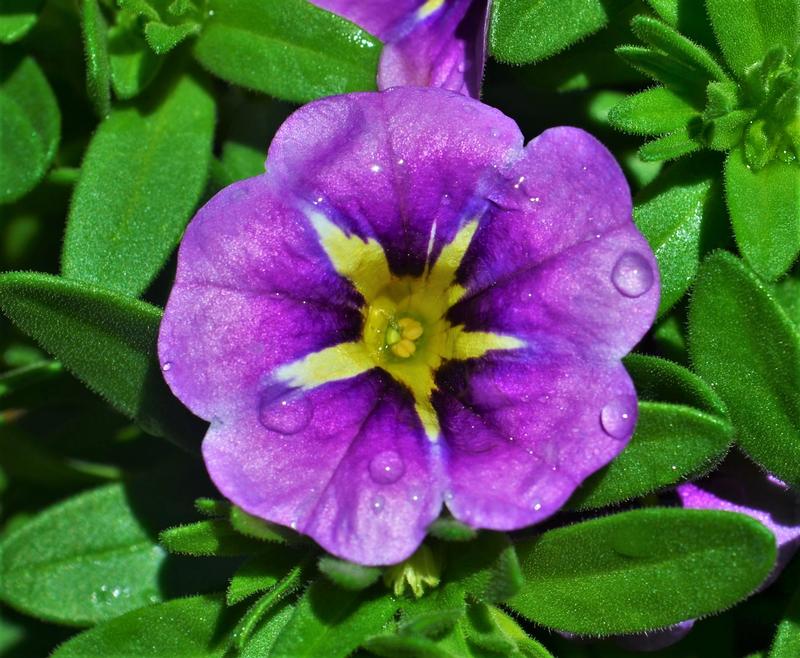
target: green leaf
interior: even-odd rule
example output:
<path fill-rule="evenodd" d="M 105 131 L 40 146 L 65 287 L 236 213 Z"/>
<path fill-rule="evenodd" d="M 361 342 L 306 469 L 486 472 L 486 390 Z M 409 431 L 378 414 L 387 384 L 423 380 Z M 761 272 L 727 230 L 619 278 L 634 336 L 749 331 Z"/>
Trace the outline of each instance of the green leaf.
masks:
<path fill-rule="evenodd" d="M 78 625 L 90 625 L 159 600 L 163 594 L 162 571 L 166 565 L 167 555 L 157 544 L 149 526 L 149 516 L 143 516 L 143 511 L 163 502 L 154 500 L 155 495 L 147 491 L 153 483 L 149 479 L 146 488 L 141 485 L 112 484 L 76 496 L 45 510 L 10 533 L 0 545 L 0 595 L 5 602 L 29 614 L 55 622 Z"/>
<path fill-rule="evenodd" d="M 54 158 L 60 135 L 60 115 L 55 96 L 41 70 L 34 60 L 29 57 L 22 59 L 4 54 L 0 63 L 0 204 L 8 203 L 21 197 L 29 191 L 42 179 Z"/>
<path fill-rule="evenodd" d="M 800 484 L 800 334 L 763 283 L 736 258 L 725 252 L 717 252 L 708 258 L 700 268 L 689 312 L 690 353 L 696 370 L 715 390 L 726 403 L 741 446 L 751 457 L 772 473 L 794 485 Z"/>
<path fill-rule="evenodd" d="M 336 15 L 322 10 L 303 0 L 270 0 L 269 4 L 258 0 L 210 0 L 208 7 L 212 13 L 193 47 L 195 56 L 202 65 L 214 74 L 230 82 L 288 100 L 303 102 L 329 95 L 375 89 L 377 65 L 381 47 L 380 42 L 360 28 Z"/>
<path fill-rule="evenodd" d="M 19 40 L 25 36 L 36 23 L 43 0 L 4 0 L 0 9 L 0 43 L 9 44 Z"/>
<path fill-rule="evenodd" d="M 245 536 L 264 541 L 271 542 L 286 543 L 288 537 L 292 537 L 292 533 L 287 530 L 254 516 L 235 506 L 231 506 L 229 520 L 231 525 L 236 531 Z"/>
<path fill-rule="evenodd" d="M 491 17 L 489 33 L 489 42 L 492 55 L 500 61 L 517 64 L 529 63 L 544 59 L 564 49 L 605 26 L 609 19 L 607 3 L 600 0 L 494 0 L 491 7 Z"/>
<path fill-rule="evenodd" d="M 171 601 L 137 610 L 118 618 L 103 623 L 74 637 L 58 648 L 51 658 L 166 658 L 223 658 L 230 642 L 230 629 L 233 619 L 233 613 L 227 611 L 221 598 L 217 596 L 198 596 Z"/>
<path fill-rule="evenodd" d="M 699 112 L 690 101 L 664 87 L 658 86 L 627 97 L 623 101 L 612 108 L 609 114 L 609 122 L 617 129 L 635 134 L 648 135 L 659 135 L 684 128 L 694 119 L 699 116 Z"/>
<path fill-rule="evenodd" d="M 110 87 L 111 78 L 107 39 L 107 25 L 97 0 L 81 0 L 81 24 L 84 44 L 86 63 L 86 82 L 88 94 L 97 115 L 102 119 L 108 116 L 111 108 Z"/>
<path fill-rule="evenodd" d="M 145 104 L 116 109 L 94 135 L 85 158 L 69 215 L 62 261 L 63 275 L 133 295 L 141 293 L 157 273 L 177 243 L 203 191 L 210 159 L 215 113 L 213 99 L 203 86 L 192 77 L 185 75 L 167 82 L 156 97 Z"/>
<path fill-rule="evenodd" d="M 221 517 L 228 517 L 230 510 L 230 504 L 228 501 L 202 497 L 195 500 L 194 506 L 197 511 L 204 516 L 212 518 Z"/>
<path fill-rule="evenodd" d="M 719 236 L 724 235 L 726 220 L 718 172 L 719 158 L 708 154 L 699 154 L 673 165 L 639 193 L 635 200 L 634 220 L 653 250 L 658 262 L 661 281 L 661 299 L 659 307 L 659 317 L 671 308 L 684 294 L 694 280 L 701 258 L 713 248 L 719 246 Z"/>
<path fill-rule="evenodd" d="M 112 27 L 108 32 L 111 75 L 111 81 L 116 95 L 123 100 L 131 99 L 139 94 L 152 82 L 159 70 L 163 60 L 152 52 L 141 35 L 139 27 L 135 23 L 131 25 L 118 24 Z"/>
<path fill-rule="evenodd" d="M 453 518 L 443 517 L 438 517 L 428 528 L 428 534 L 444 541 L 455 542 L 463 542 L 473 540 L 477 535 L 477 531 L 473 528 Z"/>
<path fill-rule="evenodd" d="M 504 601 L 518 591 L 523 585 L 523 577 L 514 547 L 505 534 L 483 531 L 473 541 L 453 546 L 447 555 L 442 582 L 449 586 L 455 587 L 460 592 L 467 592 L 475 599 L 491 603 Z"/>
<path fill-rule="evenodd" d="M 453 607 L 448 607 L 439 601 L 431 605 L 425 605 L 425 601 L 421 601 L 420 611 L 411 607 L 411 612 L 407 609 L 403 618 L 398 627 L 399 634 L 410 636 L 424 636 L 434 639 L 439 638 L 451 631 L 467 611 L 463 601 L 459 601 L 460 605 Z"/>
<path fill-rule="evenodd" d="M 285 604 L 266 619 L 262 620 L 247 642 L 238 654 L 238 658 L 265 658 L 273 655 L 271 651 L 277 638 L 293 614 L 294 609 L 291 605 Z"/>
<path fill-rule="evenodd" d="M 723 81 L 729 79 L 724 70 L 706 50 L 682 35 L 675 29 L 657 20 L 647 16 L 642 15 L 634 18 L 631 24 L 633 32 L 644 42 L 696 70 L 701 74 L 707 76 L 708 81 Z"/>
<path fill-rule="evenodd" d="M 647 47 L 623 45 L 616 48 L 615 52 L 629 64 L 646 75 L 665 85 L 675 92 L 692 99 L 695 104 L 701 102 L 703 98 L 703 92 L 708 81 L 707 74 L 688 64 L 665 53 Z"/>
<path fill-rule="evenodd" d="M 381 568 L 367 567 L 338 559 L 329 555 L 323 555 L 318 562 L 318 568 L 332 582 L 345 589 L 356 591 L 364 589 L 375 583 L 381 575 Z"/>
<path fill-rule="evenodd" d="M 553 658 L 549 651 L 537 641 L 530 637 L 525 632 L 513 618 L 502 610 L 494 606 L 490 606 L 489 610 L 494 622 L 507 637 L 514 641 L 521 656 L 525 658 Z"/>
<path fill-rule="evenodd" d="M 642 160 L 647 162 L 654 161 L 675 159 L 693 152 L 699 150 L 701 145 L 687 129 L 682 129 L 665 136 L 648 142 L 639 149 L 639 154 Z"/>
<path fill-rule="evenodd" d="M 465 658 L 461 656 L 457 656 L 438 645 L 434 641 L 424 637 L 410 636 L 402 636 L 394 634 L 372 636 L 362 644 L 370 653 L 385 658 Z"/>
<path fill-rule="evenodd" d="M 297 556 L 294 551 L 288 551 L 278 547 L 266 547 L 262 546 L 259 555 L 252 557 L 245 561 L 232 577 L 227 591 L 226 598 L 228 605 L 234 605 L 256 593 L 264 591 L 272 587 L 290 571 L 297 561 Z"/>
<path fill-rule="evenodd" d="M 32 273 L 7 273 L 0 276 L 0 309 L 23 331 L 33 338 L 90 388 L 105 398 L 117 409 L 135 420 L 151 434 L 167 437 L 191 449 L 195 449 L 203 426 L 172 395 L 164 382 L 156 357 L 156 343 L 161 314 L 160 309 L 133 299 L 97 288 L 48 275 Z"/>
<path fill-rule="evenodd" d="M 794 0 L 706 0 L 706 6 L 716 36 L 724 56 L 731 69 L 740 77 L 749 66 L 762 59 L 773 46 L 783 45 L 791 52 L 797 47 L 800 30 L 800 5 Z"/>
<path fill-rule="evenodd" d="M 517 548 L 525 575 L 525 588 L 509 602 L 511 608 L 534 622 L 563 631 L 588 635 L 626 634 L 658 628 L 725 609 L 753 592 L 769 574 L 777 557 L 774 536 L 762 525 L 748 516 L 728 512 L 652 508 L 626 512 L 547 531 L 540 538 L 518 543 Z"/>
<path fill-rule="evenodd" d="M 316 580 L 306 591 L 299 601 L 291 618 L 277 639 L 270 655 L 275 658 L 314 658 L 323 655 L 327 658 L 344 658 L 371 636 L 380 632 L 398 609 L 398 604 L 383 592 L 370 596 L 357 592 L 342 589 L 325 580 Z"/>
<path fill-rule="evenodd" d="M 634 435 L 625 450 L 606 467 L 586 480 L 570 501 L 570 507 L 581 510 L 603 507 L 646 495 L 654 491 L 704 473 L 718 463 L 727 451 L 732 439 L 732 427 L 727 421 L 689 407 L 656 402 L 640 402 L 638 421 Z"/>
<path fill-rule="evenodd" d="M 165 54 L 174 48 L 188 37 L 199 33 L 201 27 L 199 23 L 193 22 L 187 22 L 176 25 L 170 25 L 151 20 L 145 27 L 145 35 L 147 42 L 154 52 L 159 55 Z"/>
<path fill-rule="evenodd" d="M 791 600 L 784 616 L 778 627 L 769 653 L 767 658 L 796 658 L 800 653 L 800 587 Z"/>
<path fill-rule="evenodd" d="M 758 274 L 769 279 L 775 279 L 788 269 L 800 253 L 800 164 L 773 161 L 758 172 L 747 165 L 742 149 L 736 149 L 729 154 L 725 166 L 726 198 L 737 243 L 742 254 Z"/>
<path fill-rule="evenodd" d="M 227 521 L 218 519 L 211 519 L 167 529 L 160 533 L 159 542 L 168 552 L 197 556 L 211 555 L 220 556 L 231 556 L 246 555 L 260 549 L 261 545 L 235 532 Z"/>

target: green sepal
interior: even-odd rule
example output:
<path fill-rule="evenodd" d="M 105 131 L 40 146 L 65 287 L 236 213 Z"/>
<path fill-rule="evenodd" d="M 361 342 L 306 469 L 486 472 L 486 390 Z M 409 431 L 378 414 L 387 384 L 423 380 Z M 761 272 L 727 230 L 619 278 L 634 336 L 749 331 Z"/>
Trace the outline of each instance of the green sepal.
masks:
<path fill-rule="evenodd" d="M 270 523 L 258 517 L 251 515 L 235 505 L 230 506 L 229 521 L 234 530 L 245 536 L 263 541 L 270 542 L 285 543 L 288 541 L 295 541 L 299 538 L 296 534 L 282 527 Z"/>
<path fill-rule="evenodd" d="M 81 23 L 86 61 L 86 84 L 88 94 L 97 115 L 103 120 L 111 111 L 111 100 L 110 91 L 111 77 L 107 38 L 107 25 L 99 4 L 97 0 L 81 0 Z"/>
<path fill-rule="evenodd" d="M 428 528 L 428 534 L 441 540 L 451 542 L 464 542 L 473 540 L 477 535 L 477 530 L 453 518 L 447 517 L 438 517 Z"/>
<path fill-rule="evenodd" d="M 345 589 L 356 591 L 368 588 L 376 582 L 381 577 L 381 569 L 376 567 L 368 567 L 339 559 L 329 555 L 323 555 L 318 561 L 318 568 L 330 581 Z"/>
<path fill-rule="evenodd" d="M 195 500 L 194 505 L 197 511 L 204 516 L 211 518 L 223 518 L 229 515 L 231 506 L 229 502 L 224 500 L 218 500 L 210 498 L 202 497 Z"/>
<path fill-rule="evenodd" d="M 800 588 L 799 586 L 790 601 L 783 617 L 777 629 L 770 649 L 767 658 L 796 658 L 800 653 Z"/>
<path fill-rule="evenodd" d="M 525 575 L 525 587 L 507 604 L 515 611 L 536 623 L 562 631 L 591 636 L 634 633 L 663 627 L 723 610 L 749 595 L 761 584 L 773 568 L 777 554 L 774 536 L 763 525 L 746 515 L 729 512 L 667 508 L 651 508 L 625 512 L 547 531 L 537 539 L 518 542 L 517 548 Z"/>
<path fill-rule="evenodd" d="M 265 547 L 261 546 L 258 555 L 248 558 L 234 574 L 231 579 L 226 594 L 226 601 L 228 605 L 234 605 L 248 598 L 253 595 L 270 589 L 286 576 L 297 564 L 297 555 L 292 551 L 288 551 L 278 546 Z"/>
<path fill-rule="evenodd" d="M 689 311 L 690 352 L 695 369 L 726 403 L 735 429 L 738 443 L 751 457 L 769 471 L 788 483 L 797 486 L 800 482 L 800 333 L 771 294 L 766 285 L 739 260 L 727 252 L 715 252 L 704 262 L 698 275 Z"/>
<path fill-rule="evenodd" d="M 403 636 L 395 634 L 377 635 L 369 638 L 361 645 L 372 654 L 385 658 L 465 658 L 462 656 L 457 656 L 438 645 L 435 641 L 425 637 L 413 636 Z"/>
<path fill-rule="evenodd" d="M 187 38 L 200 32 L 201 26 L 199 23 L 191 21 L 173 25 L 152 21 L 145 26 L 144 32 L 147 43 L 157 55 L 164 55 L 173 49 Z"/>
<path fill-rule="evenodd" d="M 630 96 L 613 107 L 609 113 L 609 122 L 617 129 L 635 134 L 646 135 L 659 135 L 681 129 L 690 124 L 700 113 L 692 102 L 662 86 L 658 86 Z"/>
<path fill-rule="evenodd" d="M 724 81 L 730 79 L 725 71 L 705 49 L 681 34 L 673 28 L 649 16 L 639 15 L 632 20 L 631 25 L 634 34 L 652 47 L 681 62 L 707 76 L 709 81 Z"/>
<path fill-rule="evenodd" d="M 166 437 L 191 450 L 196 450 L 204 425 L 176 400 L 165 384 L 156 356 L 156 343 L 162 311 L 152 305 L 93 286 L 39 273 L 7 273 L 0 275 L 0 309 L 24 332 L 33 338 L 90 388 L 153 435 Z"/>
<path fill-rule="evenodd" d="M 159 543 L 168 551 L 172 553 L 197 556 L 234 556 L 245 555 L 259 551 L 261 547 L 259 543 L 245 537 L 233 530 L 227 521 L 219 519 L 210 519 L 163 530 L 159 536 Z"/>
<path fill-rule="evenodd" d="M 561 0 L 557 3 L 545 2 L 531 2 L 527 0 L 495 0 L 491 5 L 491 17 L 489 25 L 489 43 L 492 56 L 501 61 L 516 64 L 532 63 L 549 57 L 604 27 L 608 21 L 608 10 L 605 3 L 600 0 Z"/>
<path fill-rule="evenodd" d="M 699 90 L 704 89 L 709 80 L 705 73 L 667 54 L 648 47 L 631 45 L 625 45 L 616 47 L 615 52 L 629 64 L 644 74 L 663 84 L 672 90 L 698 102 L 702 100 L 702 94 Z"/>
<path fill-rule="evenodd" d="M 737 146 L 742 140 L 745 129 L 756 113 L 752 110 L 735 110 L 714 119 L 705 119 L 705 124 L 703 128 L 703 140 L 709 148 L 721 151 L 727 151 Z"/>
<path fill-rule="evenodd" d="M 645 162 L 676 159 L 699 150 L 701 145 L 696 136 L 697 132 L 693 125 L 676 131 L 654 140 L 648 142 L 639 149 L 639 155 Z"/>

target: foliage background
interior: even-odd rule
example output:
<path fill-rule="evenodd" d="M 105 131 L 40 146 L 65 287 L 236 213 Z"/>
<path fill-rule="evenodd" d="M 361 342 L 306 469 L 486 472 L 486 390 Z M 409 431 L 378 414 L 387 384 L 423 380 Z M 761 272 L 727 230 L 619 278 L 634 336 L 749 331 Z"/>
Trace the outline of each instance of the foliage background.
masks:
<path fill-rule="evenodd" d="M 407 656 L 630 656 L 615 639 L 576 640 L 557 632 L 609 637 L 705 616 L 685 640 L 653 656 L 800 656 L 800 566 L 795 560 L 769 588 L 747 599 L 773 567 L 771 536 L 747 517 L 677 509 L 670 487 L 715 469 L 732 444 L 788 483 L 800 485 L 800 50 L 800 2 L 788 0 L 494 0 L 483 99 L 517 120 L 528 139 L 552 125 L 578 125 L 597 135 L 621 160 L 635 196 L 635 219 L 659 258 L 664 292 L 658 322 L 627 363 L 640 391 L 641 418 L 634 440 L 619 459 L 580 489 L 564 516 L 547 525 L 543 538 L 471 532 L 444 518 L 429 543 L 446 564 L 441 586 L 419 600 L 391 595 L 375 571 L 320 557 L 310 546 L 205 496 L 215 496 L 195 452 L 204 428 L 168 393 L 155 358 L 155 335 L 174 271 L 174 247 L 196 208 L 229 183 L 260 173 L 273 131 L 298 103 L 334 93 L 372 89 L 381 43 L 351 24 L 298 0 L 6 0 L 0 7 L 0 267 L 0 305 L 10 322 L 2 322 L 0 393 L 0 654 L 11 656 L 43 656 L 85 627 L 93 627 L 61 647 L 56 656 L 368 655 Z M 180 597 L 228 590 L 225 596 Z"/>

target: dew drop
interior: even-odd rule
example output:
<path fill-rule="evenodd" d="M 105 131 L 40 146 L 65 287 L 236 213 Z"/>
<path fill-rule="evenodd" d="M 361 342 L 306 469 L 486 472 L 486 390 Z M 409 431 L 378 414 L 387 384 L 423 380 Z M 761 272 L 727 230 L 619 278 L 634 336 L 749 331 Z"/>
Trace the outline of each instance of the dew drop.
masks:
<path fill-rule="evenodd" d="M 397 160 L 397 164 L 401 166 L 404 165 L 405 161 L 403 158 L 401 158 Z"/>
<path fill-rule="evenodd" d="M 313 414 L 311 403 L 305 395 L 290 392 L 278 397 L 273 397 L 266 395 L 262 398 L 259 410 L 259 420 L 266 429 L 286 435 L 296 434 L 306 427 L 309 423 Z"/>
<path fill-rule="evenodd" d="M 393 450 L 387 450 L 381 452 L 371 459 L 369 466 L 369 473 L 372 480 L 378 484 L 392 484 L 402 477 L 405 471 L 405 465 L 399 454 Z"/>
<path fill-rule="evenodd" d="M 162 364 L 162 371 L 164 372 L 168 372 L 172 367 L 172 363 L 168 361 Z"/>
<path fill-rule="evenodd" d="M 633 298 L 641 296 L 651 288 L 654 282 L 654 274 L 651 266 L 643 256 L 634 252 L 626 252 L 616 262 L 611 274 L 612 282 L 617 289 L 622 295 Z"/>
<path fill-rule="evenodd" d="M 378 173 L 382 170 L 381 169 L 380 165 L 376 164 L 372 164 L 370 167 L 370 171 L 374 173 Z"/>
<path fill-rule="evenodd" d="M 542 504 L 538 502 L 533 505 L 533 506 L 534 511 L 538 511 L 541 510 L 542 506 Z"/>
<path fill-rule="evenodd" d="M 373 500 L 371 504 L 372 509 L 374 513 L 378 514 L 382 512 L 384 508 L 385 504 L 385 499 L 381 496 L 376 496 Z"/>
<path fill-rule="evenodd" d="M 619 439 L 625 439 L 629 437 L 633 429 L 635 422 L 635 398 L 628 396 L 622 396 L 613 400 L 604 406 L 600 414 L 600 419 L 601 425 L 605 432 L 614 438 Z"/>

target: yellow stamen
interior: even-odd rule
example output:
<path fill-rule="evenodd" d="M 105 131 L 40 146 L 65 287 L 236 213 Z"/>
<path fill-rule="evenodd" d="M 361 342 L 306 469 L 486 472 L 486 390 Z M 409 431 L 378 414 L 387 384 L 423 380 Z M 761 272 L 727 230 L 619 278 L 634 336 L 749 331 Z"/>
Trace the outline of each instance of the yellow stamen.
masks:
<path fill-rule="evenodd" d="M 416 352 L 416 347 L 415 343 L 407 338 L 404 338 L 390 347 L 392 351 L 397 357 L 408 358 Z"/>
<path fill-rule="evenodd" d="M 401 331 L 402 337 L 414 341 L 421 337 L 423 330 L 422 324 L 418 321 L 410 317 L 406 317 L 399 320 L 397 324 L 399 325 Z"/>

